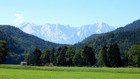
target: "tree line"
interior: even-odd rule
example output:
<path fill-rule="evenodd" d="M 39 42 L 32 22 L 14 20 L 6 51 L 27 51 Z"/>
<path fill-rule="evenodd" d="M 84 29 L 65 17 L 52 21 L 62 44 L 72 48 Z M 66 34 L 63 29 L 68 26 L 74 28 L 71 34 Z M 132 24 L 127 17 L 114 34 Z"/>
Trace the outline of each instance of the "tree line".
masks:
<path fill-rule="evenodd" d="M 95 62 L 96 64 L 95 52 L 91 47 L 87 46 L 84 47 L 84 49 L 79 49 L 77 50 L 75 49 L 71 46 L 63 46 L 65 47 L 60 47 L 56 49 L 54 48 L 51 50 L 49 50 L 47 49 L 41 52 L 38 48 L 35 49 L 33 53 L 29 54 L 28 52 L 28 54 L 24 54 L 24 60 L 28 62 L 28 64 L 35 65 L 48 65 L 50 64 L 58 66 L 94 66 Z"/>
<path fill-rule="evenodd" d="M 86 66 L 107 67 L 120 67 L 129 66 L 140 67 L 140 45 L 133 45 L 127 52 L 126 51 L 122 57 L 122 54 L 120 52 L 119 46 L 115 43 L 108 46 L 104 45 L 105 46 L 101 47 L 100 51 L 96 53 L 94 48 L 90 46 L 87 46 L 87 45 L 80 49 L 77 49 L 72 46 L 65 46 L 56 48 L 48 49 L 41 51 L 40 49 L 36 48 L 33 52 L 29 53 L 24 53 L 22 56 L 24 57 L 24 61 L 25 61 L 29 64 L 27 65 L 39 66 L 44 65 L 61 66 Z M 8 44 L 4 41 L 0 41 L 0 64 L 1 64 L 5 62 L 8 55 L 8 50 L 6 46 Z"/>
<path fill-rule="evenodd" d="M 124 56 L 121 55 L 119 47 L 116 43 L 108 46 L 104 45 L 100 50 L 98 53 L 96 53 L 94 48 L 90 46 L 84 46 L 84 48 L 80 49 L 76 49 L 72 46 L 68 46 L 60 47 L 56 49 L 57 48 L 50 49 L 52 50 L 47 49 L 41 52 L 38 48 L 35 49 L 33 53 L 29 54 L 29 53 L 24 55 L 25 61 L 29 62 L 28 63 L 28 64 L 35 65 L 46 65 L 63 66 L 87 66 L 92 67 L 90 66 L 103 67 L 122 67 L 129 66 L 140 67 L 140 45 L 134 45 L 126 52 Z"/>

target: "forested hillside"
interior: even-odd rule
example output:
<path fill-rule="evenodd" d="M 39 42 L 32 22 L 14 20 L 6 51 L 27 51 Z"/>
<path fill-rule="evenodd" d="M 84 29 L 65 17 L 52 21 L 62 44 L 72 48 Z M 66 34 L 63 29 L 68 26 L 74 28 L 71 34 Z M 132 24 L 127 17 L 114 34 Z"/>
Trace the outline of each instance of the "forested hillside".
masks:
<path fill-rule="evenodd" d="M 103 66 L 114 67 L 129 66 L 127 65 L 139 67 L 140 66 L 138 63 L 140 58 L 138 54 L 139 50 L 139 48 L 133 45 L 139 45 L 140 43 L 140 20 L 138 20 L 131 23 L 129 24 L 124 27 L 119 28 L 111 32 L 101 34 L 97 34 L 93 35 L 78 43 L 74 45 L 67 45 L 57 44 L 45 41 L 38 38 L 32 35 L 27 34 L 23 32 L 19 29 L 12 26 L 6 25 L 0 26 L 0 40 L 4 40 L 6 43 L 8 50 L 9 48 L 8 54 L 8 58 L 6 62 L 7 63 L 13 63 L 11 64 L 18 63 L 18 65 L 21 61 L 25 61 L 28 62 L 28 65 L 47 65 L 66 66 Z M 137 49 L 136 53 L 132 51 Z M 130 57 L 132 56 L 136 57 L 134 58 Z M 132 49 L 129 48 L 133 47 L 132 48 Z"/>
<path fill-rule="evenodd" d="M 1 25 L 0 28 L 0 40 L 5 40 L 7 42 L 7 46 L 10 52 L 11 52 L 10 55 L 15 58 L 11 58 L 10 61 L 12 63 L 11 61 L 13 60 L 13 62 L 15 62 L 14 60 L 18 61 L 19 62 L 21 58 L 21 54 L 28 52 L 34 52 L 32 51 L 36 48 L 40 48 L 38 49 L 42 50 L 46 48 L 50 48 L 51 50 L 51 48 L 59 46 L 59 44 L 52 43 L 47 41 L 45 41 L 39 38 L 32 35 L 27 34 L 23 32 L 19 29 L 15 27 L 8 25 Z"/>
<path fill-rule="evenodd" d="M 109 45 L 113 43 L 117 43 L 119 45 L 121 52 L 121 53 L 125 53 L 133 44 L 139 44 L 140 42 L 140 20 L 138 20 L 134 21 L 135 22 L 129 24 L 124 27 L 119 28 L 111 32 L 100 34 L 93 35 L 87 38 L 81 42 L 76 44 L 75 43 L 75 47 L 81 47 L 85 45 L 89 45 L 94 47 L 95 48 L 96 48 L 97 53 L 101 47 L 105 45 L 109 46 Z"/>

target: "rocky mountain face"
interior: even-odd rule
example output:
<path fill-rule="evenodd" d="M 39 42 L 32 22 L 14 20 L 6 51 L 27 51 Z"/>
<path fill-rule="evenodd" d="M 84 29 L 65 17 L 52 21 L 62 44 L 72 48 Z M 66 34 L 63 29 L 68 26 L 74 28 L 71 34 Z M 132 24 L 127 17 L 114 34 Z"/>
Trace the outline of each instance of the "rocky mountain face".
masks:
<path fill-rule="evenodd" d="M 109 24 L 103 23 L 98 23 L 94 24 L 86 25 L 79 27 L 72 27 L 68 25 L 55 24 L 51 24 L 39 25 L 31 23 L 23 23 L 18 26 L 22 31 L 23 31 L 29 34 L 35 35 L 36 36 L 47 41 L 58 43 L 65 44 L 73 44 L 81 41 L 89 36 L 93 34 L 96 34 L 108 32 L 114 30 L 115 28 L 108 25 Z"/>

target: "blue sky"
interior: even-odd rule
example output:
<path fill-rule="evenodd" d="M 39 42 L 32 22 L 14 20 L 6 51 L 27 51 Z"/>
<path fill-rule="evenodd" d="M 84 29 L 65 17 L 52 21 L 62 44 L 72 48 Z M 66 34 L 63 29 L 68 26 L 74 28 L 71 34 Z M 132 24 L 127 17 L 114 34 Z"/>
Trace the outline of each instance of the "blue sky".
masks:
<path fill-rule="evenodd" d="M 112 26 L 119 27 L 119 26 L 123 26 L 135 20 L 140 19 L 140 0 L 1 0 L 0 3 L 0 24 L 5 24 L 16 25 L 22 22 L 32 22 L 36 24 L 42 25 L 47 23 L 64 24 L 64 25 L 79 26 L 89 24 L 93 24 L 99 22 L 103 22 L 107 23 Z"/>

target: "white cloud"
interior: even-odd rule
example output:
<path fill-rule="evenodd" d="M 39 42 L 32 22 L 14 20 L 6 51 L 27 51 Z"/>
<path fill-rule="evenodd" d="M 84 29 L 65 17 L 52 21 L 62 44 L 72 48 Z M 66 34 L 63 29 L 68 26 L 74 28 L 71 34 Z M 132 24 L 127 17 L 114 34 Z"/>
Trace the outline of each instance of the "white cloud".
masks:
<path fill-rule="evenodd" d="M 15 15 L 16 17 L 14 21 L 14 23 L 19 24 L 24 22 L 25 21 L 23 15 L 19 13 L 16 13 Z"/>

